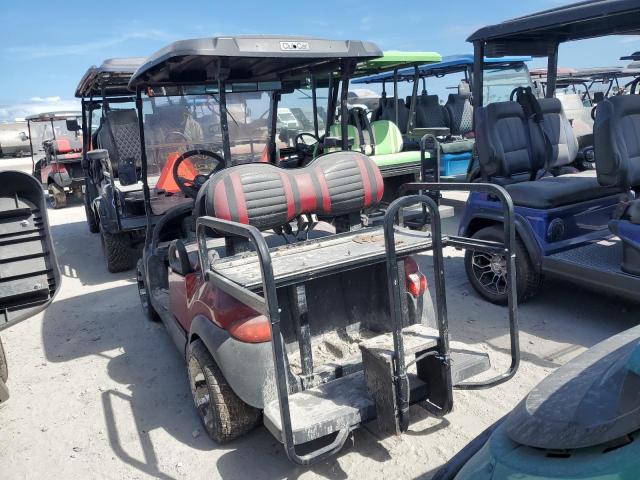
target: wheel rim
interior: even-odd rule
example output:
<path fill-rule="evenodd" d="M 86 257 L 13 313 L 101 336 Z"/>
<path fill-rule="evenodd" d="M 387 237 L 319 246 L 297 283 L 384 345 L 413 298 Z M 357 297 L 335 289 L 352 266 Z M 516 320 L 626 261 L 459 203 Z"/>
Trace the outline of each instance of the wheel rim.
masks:
<path fill-rule="evenodd" d="M 189 370 L 189 376 L 190 386 L 195 406 L 204 424 L 208 430 L 213 431 L 214 417 L 211 407 L 210 392 L 206 380 L 206 376 L 204 371 L 197 359 L 190 355 L 188 368 Z"/>
<path fill-rule="evenodd" d="M 503 255 L 483 253 L 485 252 L 474 251 L 472 255 L 472 268 L 474 277 L 479 286 L 484 290 L 493 295 L 505 295 L 507 291 L 507 283 L 506 272 L 507 268 L 506 259 Z"/>

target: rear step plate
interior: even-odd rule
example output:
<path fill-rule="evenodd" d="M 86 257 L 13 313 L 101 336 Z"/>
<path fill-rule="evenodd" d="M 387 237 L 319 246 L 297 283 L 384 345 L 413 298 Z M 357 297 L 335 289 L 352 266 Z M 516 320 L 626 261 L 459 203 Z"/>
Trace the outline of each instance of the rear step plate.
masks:
<path fill-rule="evenodd" d="M 374 401 L 368 392 L 363 371 L 354 373 L 289 396 L 289 403 L 294 442 L 297 445 L 321 438 L 343 429 L 353 430 L 361 424 L 376 418 L 376 409 Z M 489 369 L 490 365 L 488 355 L 484 353 L 456 348 L 455 341 L 451 353 L 451 372 L 454 385 Z M 434 347 L 437 343 L 437 330 L 420 325 L 414 325 L 404 329 L 403 339 L 406 353 L 409 359 L 417 352 Z M 266 427 L 278 440 L 283 441 L 281 420 L 278 401 L 274 400 L 265 406 L 263 419 Z M 409 372 L 410 394 L 410 403 L 413 404 L 426 398 L 426 384 L 419 379 L 415 373 Z M 380 353 L 391 355 L 393 351 L 388 349 L 392 334 L 385 334 L 366 341 L 368 348 L 380 347 Z"/>

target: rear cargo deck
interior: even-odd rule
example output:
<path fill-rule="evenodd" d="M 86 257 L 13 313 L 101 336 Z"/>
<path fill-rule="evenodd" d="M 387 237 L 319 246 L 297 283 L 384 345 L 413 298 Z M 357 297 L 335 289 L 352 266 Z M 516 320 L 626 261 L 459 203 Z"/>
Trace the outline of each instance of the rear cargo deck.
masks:
<path fill-rule="evenodd" d="M 360 231 L 356 231 L 282 246 L 270 250 L 271 254 L 275 282 L 277 287 L 295 284 L 311 279 L 351 269 L 382 262 L 386 260 L 384 233 L 382 227 L 375 227 Z M 255 251 L 215 261 L 210 268 L 234 283 L 255 291 L 262 287 L 262 277 L 259 260 Z M 430 234 L 402 228 L 396 228 L 395 238 L 397 257 L 402 257 L 430 249 L 432 245 Z"/>

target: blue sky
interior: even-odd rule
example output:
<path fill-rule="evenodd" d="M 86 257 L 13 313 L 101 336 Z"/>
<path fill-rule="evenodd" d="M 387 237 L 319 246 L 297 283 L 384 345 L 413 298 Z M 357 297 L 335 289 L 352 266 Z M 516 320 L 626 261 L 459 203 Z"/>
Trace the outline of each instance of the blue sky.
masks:
<path fill-rule="evenodd" d="M 108 1 L 40 0 L 22 2 L 3 0 L 0 11 L 0 121 L 46 109 L 70 107 L 77 82 L 88 67 L 110 57 L 144 56 L 177 39 L 230 34 L 262 33 L 311 35 L 332 38 L 355 38 L 375 41 L 383 49 L 438 51 L 444 55 L 471 51 L 464 38 L 483 25 L 571 2 L 559 0 L 531 0 L 524 2 L 497 0 L 460 0 L 456 2 L 404 1 L 325 0 L 321 2 L 262 1 L 246 0 L 242 2 L 209 0 L 156 0 L 152 2 L 113 0 Z M 640 48 L 640 41 L 630 37 L 611 37 L 561 46 L 560 64 L 575 67 L 619 64 L 618 57 Z"/>

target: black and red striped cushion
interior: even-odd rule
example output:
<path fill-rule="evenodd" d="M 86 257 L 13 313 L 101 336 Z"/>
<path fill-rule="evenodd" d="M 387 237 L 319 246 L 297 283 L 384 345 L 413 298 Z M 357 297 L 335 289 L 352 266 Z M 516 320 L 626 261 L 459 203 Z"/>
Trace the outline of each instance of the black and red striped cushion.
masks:
<path fill-rule="evenodd" d="M 248 164 L 231 167 L 216 174 L 207 185 L 205 209 L 207 215 L 252 225 L 262 230 L 273 228 L 287 223 L 303 213 L 314 213 L 326 216 L 338 216 L 357 212 L 379 204 L 383 194 L 383 180 L 378 167 L 370 158 L 358 152 L 335 152 L 318 158 L 305 167 L 296 169 L 283 169 L 270 164 Z"/>

